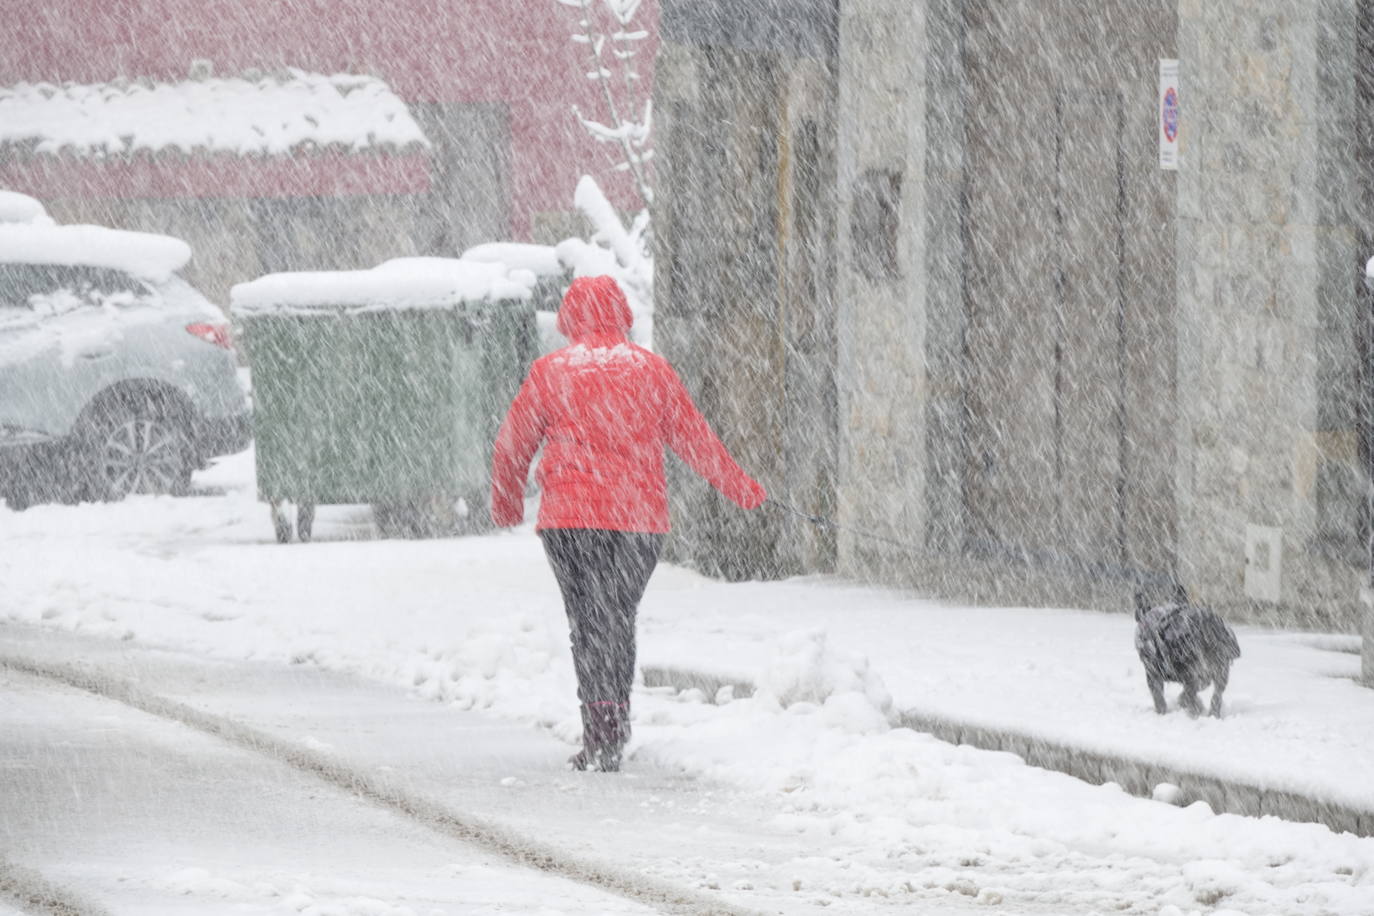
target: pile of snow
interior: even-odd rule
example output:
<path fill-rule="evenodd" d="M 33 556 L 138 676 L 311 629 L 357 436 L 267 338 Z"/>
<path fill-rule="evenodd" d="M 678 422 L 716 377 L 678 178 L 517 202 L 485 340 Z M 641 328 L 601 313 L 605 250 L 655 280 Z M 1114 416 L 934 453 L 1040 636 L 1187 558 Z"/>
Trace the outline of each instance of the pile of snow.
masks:
<path fill-rule="evenodd" d="M 39 201 L 27 195 L 0 189 L 0 224 L 9 223 L 19 223 L 43 225 L 52 225 L 53 221 Z"/>
<path fill-rule="evenodd" d="M 0 223 L 0 263 L 35 263 L 98 267 L 120 270 L 154 282 L 165 281 L 189 262 L 192 252 L 187 242 L 169 236 L 86 225 L 47 225 L 39 223 Z"/>
<path fill-rule="evenodd" d="M 0 143 L 26 144 L 36 153 L 56 153 L 67 148 L 81 153 L 110 155 L 175 150 L 187 153 L 199 150 L 240 154 L 285 154 L 308 143 L 318 146 L 342 145 L 354 150 L 429 144 L 405 104 L 383 81 L 371 76 L 347 74 L 326 75 L 291 69 L 282 74 L 255 78 L 212 78 L 172 83 L 122 82 L 82 85 L 75 84 L 25 83 L 0 89 Z"/>
<path fill-rule="evenodd" d="M 874 733 L 887 730 L 896 721 L 892 697 L 865 657 L 837 650 L 829 645 L 825 629 L 808 629 L 787 634 L 780 641 L 777 653 L 759 677 L 758 688 L 760 697 L 772 697 L 783 708 L 793 708 L 800 704 L 809 704 L 822 710 L 824 719 L 836 727 L 857 733 Z"/>
<path fill-rule="evenodd" d="M 490 300 L 529 299 L 538 280 L 534 273 L 523 269 L 514 269 L 501 262 L 488 263 L 447 258 L 414 257 L 393 259 L 369 270 L 277 273 L 234 286 L 231 291 L 231 309 L 238 314 L 283 313 L 308 313 L 323 310 L 365 310 L 458 308 L 466 304 Z"/>

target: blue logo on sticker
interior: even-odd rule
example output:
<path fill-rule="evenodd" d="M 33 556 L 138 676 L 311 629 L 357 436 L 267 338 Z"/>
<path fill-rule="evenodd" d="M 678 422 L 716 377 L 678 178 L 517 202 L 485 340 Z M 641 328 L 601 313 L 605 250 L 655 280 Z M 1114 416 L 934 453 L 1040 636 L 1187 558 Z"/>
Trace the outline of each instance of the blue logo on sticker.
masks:
<path fill-rule="evenodd" d="M 1162 126 L 1166 140 L 1172 142 L 1177 139 L 1179 126 L 1179 103 L 1177 91 L 1174 87 L 1169 87 L 1164 96 L 1162 106 Z"/>

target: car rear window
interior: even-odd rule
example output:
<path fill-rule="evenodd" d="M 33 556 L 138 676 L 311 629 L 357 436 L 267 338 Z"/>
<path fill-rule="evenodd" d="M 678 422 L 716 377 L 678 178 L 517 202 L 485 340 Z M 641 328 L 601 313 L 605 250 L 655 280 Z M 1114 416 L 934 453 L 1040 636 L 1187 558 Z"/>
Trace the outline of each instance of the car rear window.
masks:
<path fill-rule="evenodd" d="M 108 308 L 150 304 L 157 296 L 146 284 L 123 272 L 106 268 L 47 264 L 0 264 L 0 307 L 8 310 L 21 309 L 42 314 L 59 314 L 85 307 Z"/>

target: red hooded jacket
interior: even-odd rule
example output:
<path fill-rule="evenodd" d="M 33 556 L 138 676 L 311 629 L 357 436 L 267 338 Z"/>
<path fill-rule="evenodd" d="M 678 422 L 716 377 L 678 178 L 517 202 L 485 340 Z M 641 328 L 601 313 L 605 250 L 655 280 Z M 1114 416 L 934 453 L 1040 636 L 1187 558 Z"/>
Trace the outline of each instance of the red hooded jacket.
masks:
<path fill-rule="evenodd" d="M 611 277 L 575 278 L 558 313 L 558 330 L 573 343 L 534 362 L 496 438 L 492 466 L 492 520 L 503 527 L 523 520 L 523 494 L 530 463 L 542 443 L 546 447 L 536 473 L 543 493 L 537 528 L 588 528 L 666 534 L 669 522 L 664 465 L 665 444 L 717 489 L 744 508 L 757 508 L 767 497 L 763 488 L 742 471 L 708 425 L 668 361 L 626 339 L 633 318 L 623 292 Z"/>

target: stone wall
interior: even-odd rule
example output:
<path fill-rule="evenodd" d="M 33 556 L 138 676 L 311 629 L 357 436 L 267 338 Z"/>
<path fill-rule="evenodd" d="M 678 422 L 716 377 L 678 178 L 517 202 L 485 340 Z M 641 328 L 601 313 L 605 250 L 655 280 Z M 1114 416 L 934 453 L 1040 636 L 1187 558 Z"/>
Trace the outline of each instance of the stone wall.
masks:
<path fill-rule="evenodd" d="M 1358 224 L 1359 177 L 1355 168 L 1357 18 L 1354 0 L 1179 0 L 1179 51 L 1184 117 L 1178 191 L 1179 409 L 1180 567 L 1202 596 L 1230 614 L 1276 619 L 1290 625 L 1353 628 L 1364 561 L 1360 531 L 1365 480 L 1359 445 L 1361 399 Z"/>
<path fill-rule="evenodd" d="M 780 253 L 777 239 L 779 146 L 777 142 L 785 80 L 771 58 L 732 48 L 703 49 L 664 43 L 655 86 L 656 120 L 661 139 L 656 166 L 660 181 L 678 190 L 656 212 L 655 342 L 659 350 L 672 361 L 706 418 L 742 466 L 767 486 L 782 478 L 781 408 Z M 745 516 L 674 459 L 669 465 L 675 529 L 666 554 L 712 574 L 734 579 L 776 574 L 775 536 L 767 532 L 762 516 Z"/>
<path fill-rule="evenodd" d="M 928 301 L 925 270 L 927 193 L 927 72 L 923 61 L 931 50 L 925 4 L 900 0 L 841 4 L 839 72 L 839 343 L 838 376 L 841 438 L 838 519 L 841 526 L 840 569 L 851 576 L 891 580 L 913 565 L 910 550 L 924 548 L 928 473 L 926 415 L 930 388 L 925 359 Z M 863 254 L 885 235 L 887 250 Z M 858 536 L 860 532 L 880 534 L 883 540 Z M 881 217 L 885 207 L 896 220 Z"/>
<path fill-rule="evenodd" d="M 818 0 L 779 0 L 761 11 L 740 0 L 689 1 L 664 5 L 665 38 L 655 74 L 656 174 L 663 193 L 655 210 L 656 272 L 656 345 L 674 364 L 705 415 L 743 467 L 766 486 L 775 504 L 758 513 L 742 513 L 677 462 L 669 462 L 675 533 L 666 550 L 671 558 L 728 578 L 766 577 L 834 569 L 834 532 L 810 526 L 782 506 L 827 517 L 834 516 L 838 411 L 835 389 L 835 104 L 832 59 L 835 27 Z M 759 13 L 761 28 L 722 35 L 715 25 Z"/>
<path fill-rule="evenodd" d="M 835 172 L 829 200 L 835 243 L 834 378 L 838 448 L 833 500 L 841 572 L 949 597 L 1125 609 L 1140 582 L 1159 587 L 1174 577 L 1229 616 L 1345 630 L 1357 626 L 1357 589 L 1366 572 L 1370 325 L 1357 296 L 1359 266 L 1374 249 L 1374 230 L 1361 215 L 1374 208 L 1374 82 L 1355 66 L 1374 46 L 1374 15 L 1354 0 L 1124 0 L 1107 6 L 1056 0 L 839 0 L 838 50 L 833 67 Z M 668 130 L 661 176 L 660 337 L 765 476 L 782 474 L 795 501 L 825 488 L 796 484 L 785 456 L 807 434 L 800 414 L 786 408 L 789 386 L 816 402 L 825 386 L 797 387 L 792 373 L 799 350 L 788 291 L 799 275 L 788 222 L 802 198 L 788 164 L 799 100 L 827 82 L 824 68 L 801 80 L 804 48 L 693 48 L 684 34 L 664 47 L 660 128 Z M 767 370 L 751 374 L 755 415 L 718 394 L 728 374 L 705 363 L 720 328 L 759 337 Z M 1183 162 L 1177 174 L 1158 168 L 1155 117 L 1158 59 L 1182 60 Z M 761 536 L 788 545 L 798 532 L 772 525 Z M 819 568 L 804 552 L 773 568 Z M 736 280 L 701 282 L 719 260 Z M 688 530 L 711 512 L 683 503 Z M 732 259 L 756 259 L 744 275 Z"/>
<path fill-rule="evenodd" d="M 899 266 L 890 276 L 873 278 L 850 236 L 842 246 L 842 379 L 847 437 L 840 493 L 850 535 L 841 554 L 845 570 L 866 578 L 907 583 L 950 597 L 1125 606 L 1129 578 L 1142 570 L 1164 576 L 1173 565 L 1172 414 L 1173 409 L 1171 189 L 1156 167 L 1152 131 L 1156 59 L 1171 49 L 1172 9 L 1167 0 L 1134 0 L 1116 5 L 1109 29 L 1098 8 L 1073 3 L 936 0 L 914 4 L 869 0 L 844 4 L 841 55 L 841 205 L 852 209 L 867 174 L 902 173 Z"/>

